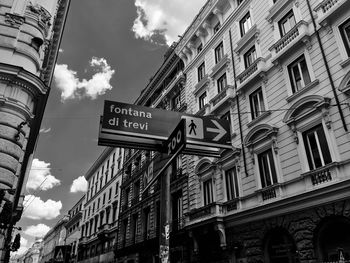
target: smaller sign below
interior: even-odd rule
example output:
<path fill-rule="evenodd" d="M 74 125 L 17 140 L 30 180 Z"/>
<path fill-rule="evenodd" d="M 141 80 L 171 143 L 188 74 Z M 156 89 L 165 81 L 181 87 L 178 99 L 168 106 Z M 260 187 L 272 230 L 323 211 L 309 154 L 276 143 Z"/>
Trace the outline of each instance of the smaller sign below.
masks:
<path fill-rule="evenodd" d="M 54 261 L 55 262 L 65 262 L 66 254 L 66 252 L 69 246 L 57 246 L 55 247 L 54 258 L 53 257 Z"/>
<path fill-rule="evenodd" d="M 185 146 L 186 142 L 186 128 L 185 123 L 187 122 L 183 119 L 182 119 L 169 137 L 165 144 L 164 143 L 163 152 L 169 155 L 171 155 L 175 154 Z"/>

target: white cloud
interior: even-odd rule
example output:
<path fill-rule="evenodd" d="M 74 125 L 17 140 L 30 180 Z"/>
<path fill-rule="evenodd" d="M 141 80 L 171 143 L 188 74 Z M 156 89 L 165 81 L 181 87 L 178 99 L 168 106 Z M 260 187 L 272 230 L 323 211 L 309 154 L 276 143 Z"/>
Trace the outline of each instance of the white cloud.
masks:
<path fill-rule="evenodd" d="M 41 128 L 39 132 L 42 133 L 47 133 L 51 131 L 51 128 Z"/>
<path fill-rule="evenodd" d="M 59 50 L 59 53 L 63 53 L 64 51 L 61 47 Z"/>
<path fill-rule="evenodd" d="M 158 35 L 163 35 L 165 39 L 166 44 L 170 46 L 173 42 L 179 40 L 178 35 L 182 35 L 206 1 L 207 0 L 179 0 L 175 1 L 171 0 L 135 0 L 135 5 L 137 9 L 137 17 L 134 22 L 132 30 L 137 38 L 142 38 L 154 42 L 154 38 Z"/>
<path fill-rule="evenodd" d="M 107 63 L 106 59 L 102 58 L 93 57 L 89 62 L 91 69 L 95 72 L 92 77 L 88 80 L 85 79 L 81 80 L 77 77 L 77 72 L 74 71 L 68 68 L 68 65 L 64 64 L 60 65 L 58 63 L 55 68 L 54 76 L 58 89 L 62 90 L 61 96 L 61 100 L 64 101 L 68 99 L 73 99 L 77 98 L 80 99 L 85 97 L 93 99 L 97 99 L 97 96 L 105 94 L 107 90 L 111 90 L 110 80 L 115 72 Z"/>
<path fill-rule="evenodd" d="M 34 159 L 32 163 L 32 166 L 29 175 L 26 187 L 27 189 L 31 189 L 35 190 L 39 188 L 44 191 L 52 188 L 56 186 L 60 185 L 60 180 L 59 180 L 54 176 L 51 173 L 50 163 L 47 163 L 38 159 Z"/>
<path fill-rule="evenodd" d="M 32 195 L 26 195 L 24 199 L 25 208 L 24 209 L 23 215 L 24 217 L 36 220 L 45 219 L 50 220 L 55 218 L 60 215 L 60 211 L 62 207 L 62 202 L 60 201 L 56 201 L 49 199 L 48 200 L 44 202 L 40 197 L 36 197 Z"/>
<path fill-rule="evenodd" d="M 33 237 L 44 237 L 46 233 L 50 230 L 50 227 L 44 224 L 40 223 L 40 224 L 29 226 L 27 228 L 24 232 L 26 234 Z"/>
<path fill-rule="evenodd" d="M 70 191 L 70 192 L 74 193 L 79 192 L 86 192 L 88 187 L 88 185 L 87 181 L 84 176 L 80 176 L 74 180 L 71 186 Z"/>

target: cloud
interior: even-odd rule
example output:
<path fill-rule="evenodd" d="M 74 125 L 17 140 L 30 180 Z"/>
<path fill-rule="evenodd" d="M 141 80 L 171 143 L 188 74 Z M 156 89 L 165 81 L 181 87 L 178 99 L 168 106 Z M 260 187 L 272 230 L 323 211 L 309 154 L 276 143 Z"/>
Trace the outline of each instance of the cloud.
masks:
<path fill-rule="evenodd" d="M 59 50 L 59 53 L 63 53 L 64 51 L 61 47 Z"/>
<path fill-rule="evenodd" d="M 182 35 L 206 1 L 207 0 L 179 0 L 175 1 L 171 0 L 135 0 L 135 5 L 137 9 L 137 15 L 132 28 L 136 38 L 141 38 L 158 44 L 167 44 L 169 47 L 174 41 L 178 41 L 178 35 Z M 164 43 L 157 41 L 160 35 L 164 37 Z"/>
<path fill-rule="evenodd" d="M 88 184 L 84 176 L 80 176 L 74 180 L 71 186 L 70 191 L 71 193 L 82 192 L 86 192 L 88 188 Z"/>
<path fill-rule="evenodd" d="M 54 187 L 60 185 L 60 180 L 56 179 L 51 173 L 50 163 L 47 163 L 38 159 L 34 159 L 32 163 L 32 165 L 31 169 L 29 173 L 28 181 L 26 187 L 27 189 L 31 189 L 36 190 L 40 187 L 40 189 L 45 191 Z"/>
<path fill-rule="evenodd" d="M 38 220 L 45 219 L 50 220 L 55 218 L 60 215 L 60 211 L 62 207 L 62 202 L 60 201 L 56 201 L 49 199 L 45 202 L 39 197 L 38 197 L 31 195 L 26 195 L 24 199 L 25 208 L 24 209 L 23 216 L 30 219 Z"/>
<path fill-rule="evenodd" d="M 27 228 L 24 232 L 26 234 L 33 237 L 44 237 L 46 234 L 50 229 L 50 227 L 44 224 L 40 223 L 40 224 L 29 226 Z"/>
<path fill-rule="evenodd" d="M 40 131 L 40 133 L 47 133 L 51 131 L 51 128 L 41 128 Z"/>
<path fill-rule="evenodd" d="M 68 99 L 78 99 L 85 98 L 96 99 L 97 96 L 105 94 L 107 90 L 111 90 L 110 80 L 115 72 L 107 63 L 106 59 L 102 58 L 93 57 L 89 62 L 90 66 L 94 73 L 92 77 L 88 80 L 85 79 L 81 80 L 77 77 L 77 72 L 72 70 L 68 68 L 68 65 L 64 64 L 61 65 L 57 64 L 55 68 L 54 77 L 57 86 L 61 91 L 61 100 L 64 101 Z"/>

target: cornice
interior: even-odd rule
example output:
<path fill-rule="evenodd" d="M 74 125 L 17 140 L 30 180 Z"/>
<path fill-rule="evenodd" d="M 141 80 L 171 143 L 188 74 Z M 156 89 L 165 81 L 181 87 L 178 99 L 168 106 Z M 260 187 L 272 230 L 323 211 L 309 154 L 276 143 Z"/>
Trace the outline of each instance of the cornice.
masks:
<path fill-rule="evenodd" d="M 89 180 L 91 176 L 95 175 L 94 174 L 106 160 L 107 157 L 112 153 L 115 148 L 111 147 L 106 147 L 97 159 L 90 168 L 85 174 L 86 181 L 87 180 Z"/>

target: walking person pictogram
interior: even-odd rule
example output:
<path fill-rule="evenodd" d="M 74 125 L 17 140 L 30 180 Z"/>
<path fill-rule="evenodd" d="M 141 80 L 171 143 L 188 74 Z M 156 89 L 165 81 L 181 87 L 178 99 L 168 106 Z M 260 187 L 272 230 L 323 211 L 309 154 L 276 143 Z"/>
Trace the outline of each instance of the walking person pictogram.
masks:
<path fill-rule="evenodd" d="M 190 129 L 189 133 L 191 136 L 192 130 L 195 136 L 196 135 L 197 135 L 195 130 L 197 127 L 197 126 L 193 121 L 192 119 L 191 122 L 189 125 Z"/>

